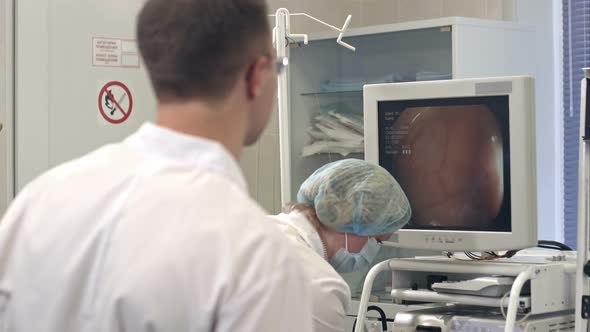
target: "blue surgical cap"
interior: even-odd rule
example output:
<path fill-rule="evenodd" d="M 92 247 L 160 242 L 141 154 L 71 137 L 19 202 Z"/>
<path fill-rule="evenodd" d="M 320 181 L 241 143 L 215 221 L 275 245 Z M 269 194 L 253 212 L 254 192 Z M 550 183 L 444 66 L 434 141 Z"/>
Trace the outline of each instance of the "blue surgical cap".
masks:
<path fill-rule="evenodd" d="M 376 236 L 395 232 L 407 224 L 411 216 L 411 209 L 410 204 L 400 185 L 389 172 L 379 166 L 362 160 L 352 159 L 346 159 L 325 165 L 313 173 L 301 186 L 297 196 L 298 203 L 314 206 L 319 221 L 324 225 L 336 231 L 354 234 L 361 236 Z"/>

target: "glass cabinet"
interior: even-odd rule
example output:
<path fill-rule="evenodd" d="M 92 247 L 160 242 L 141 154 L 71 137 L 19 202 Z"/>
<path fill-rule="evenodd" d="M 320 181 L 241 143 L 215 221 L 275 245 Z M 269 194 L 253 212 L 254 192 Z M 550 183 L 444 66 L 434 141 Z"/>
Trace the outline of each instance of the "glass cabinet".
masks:
<path fill-rule="evenodd" d="M 291 144 L 291 198 L 295 199 L 297 191 L 302 182 L 317 169 L 326 163 L 344 158 L 364 158 L 363 125 L 363 85 L 368 84 L 401 82 L 452 78 L 452 26 L 442 26 L 406 31 L 396 31 L 364 35 L 347 38 L 347 42 L 356 47 L 356 53 L 335 44 L 334 39 L 313 40 L 307 45 L 292 43 L 290 49 L 290 122 Z"/>

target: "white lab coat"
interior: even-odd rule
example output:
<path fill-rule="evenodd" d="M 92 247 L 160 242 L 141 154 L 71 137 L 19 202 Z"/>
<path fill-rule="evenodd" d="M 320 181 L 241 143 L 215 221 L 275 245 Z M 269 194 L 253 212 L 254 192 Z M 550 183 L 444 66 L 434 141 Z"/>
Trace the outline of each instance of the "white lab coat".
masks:
<path fill-rule="evenodd" d="M 121 143 L 104 147 L 82 158 L 58 167 L 41 176 L 21 192 L 0 225 L 0 327 L 12 332 L 120 332 L 242 331 L 263 332 L 290 331 L 311 331 L 311 298 L 308 279 L 290 244 L 246 193 L 245 182 L 237 164 L 221 145 L 211 141 L 181 134 L 146 123 L 137 133 Z"/>
<path fill-rule="evenodd" d="M 297 245 L 297 253 L 312 281 L 313 305 L 313 314 L 314 328 L 316 332 L 340 332 L 344 331 L 345 318 L 351 299 L 349 286 L 327 261 L 325 249 L 317 231 L 307 219 L 299 212 L 270 216 L 277 222 L 277 226 Z"/>

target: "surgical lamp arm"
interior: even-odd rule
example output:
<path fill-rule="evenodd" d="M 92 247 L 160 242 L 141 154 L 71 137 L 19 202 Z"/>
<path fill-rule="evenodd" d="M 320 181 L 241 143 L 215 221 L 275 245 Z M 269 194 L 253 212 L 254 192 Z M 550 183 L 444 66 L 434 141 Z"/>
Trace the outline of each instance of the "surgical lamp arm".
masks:
<path fill-rule="evenodd" d="M 339 28 L 314 17 L 306 13 L 290 13 L 289 14 L 287 10 L 286 15 L 287 17 L 294 16 L 301 16 L 306 17 L 334 30 L 340 33 L 337 39 L 337 43 L 342 46 L 354 52 L 356 49 L 355 47 L 343 41 L 342 41 L 344 34 L 348 28 L 352 19 L 352 15 L 348 15 L 342 28 Z M 302 38 L 306 46 L 309 42 L 309 38 L 307 34 L 292 34 L 290 30 L 290 19 L 287 18 L 286 27 L 286 36 L 292 38 Z M 280 9 L 277 13 L 282 10 L 284 9 Z M 269 15 L 272 16 L 277 16 L 275 15 Z"/>
<path fill-rule="evenodd" d="M 343 36 L 345 32 L 350 24 L 353 15 L 348 15 L 342 28 L 341 29 L 334 26 L 305 13 L 294 13 L 290 16 L 303 16 L 313 20 L 330 28 L 334 30 L 339 32 L 339 35 L 337 39 L 337 43 L 342 46 L 352 51 L 357 49 L 351 45 L 347 43 L 342 41 Z M 307 44 L 307 39 L 308 39 L 307 35 L 292 35 L 290 36 L 304 37 L 304 43 Z"/>

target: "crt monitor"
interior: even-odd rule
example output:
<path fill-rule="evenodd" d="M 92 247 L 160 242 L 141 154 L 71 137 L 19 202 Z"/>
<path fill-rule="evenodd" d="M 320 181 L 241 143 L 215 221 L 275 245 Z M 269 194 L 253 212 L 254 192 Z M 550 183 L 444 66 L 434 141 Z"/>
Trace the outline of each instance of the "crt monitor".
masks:
<path fill-rule="evenodd" d="M 534 79 L 530 77 L 509 77 L 368 85 L 364 87 L 365 143 L 365 159 L 383 166 L 395 177 L 408 198 L 412 209 L 412 216 L 408 225 L 393 236 L 389 244 L 404 248 L 455 251 L 484 251 L 518 249 L 535 246 L 537 242 L 537 212 L 534 98 Z"/>

